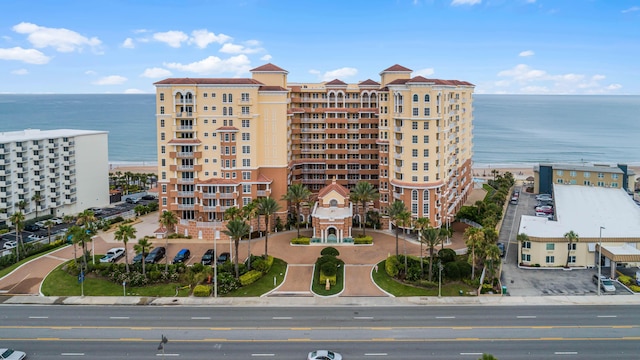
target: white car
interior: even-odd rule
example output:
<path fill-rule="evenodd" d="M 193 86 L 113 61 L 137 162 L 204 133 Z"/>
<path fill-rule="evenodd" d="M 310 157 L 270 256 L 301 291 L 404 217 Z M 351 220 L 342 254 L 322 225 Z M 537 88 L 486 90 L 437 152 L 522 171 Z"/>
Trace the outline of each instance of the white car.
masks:
<path fill-rule="evenodd" d="M 35 234 L 32 234 L 27 237 L 28 241 L 36 241 L 41 239 L 44 238 Z"/>
<path fill-rule="evenodd" d="M 15 240 L 8 240 L 10 241 L 6 241 L 3 246 L 4 249 L 11 249 L 17 246 L 17 241 Z"/>
<path fill-rule="evenodd" d="M 598 281 L 598 275 L 596 274 L 597 275 L 593 275 L 592 279 L 595 284 L 601 287 L 602 290 L 606 292 L 615 292 L 616 290 L 612 280 L 602 275 L 599 276 L 600 281 Z"/>
<path fill-rule="evenodd" d="M 26 353 L 25 353 L 21 351 L 13 350 L 14 349 L 1 348 L 0 351 L 0 359 L 13 360 L 21 360 L 26 358 Z"/>
<path fill-rule="evenodd" d="M 333 352 L 328 350 L 315 350 L 317 351 L 310 352 L 308 355 L 307 359 L 310 360 L 342 360 L 342 356 L 338 353 Z"/>
<path fill-rule="evenodd" d="M 539 201 L 551 201 L 553 200 L 551 195 L 549 194 L 540 194 L 536 196 L 535 199 Z"/>
<path fill-rule="evenodd" d="M 108 250 L 106 254 L 100 260 L 101 263 L 115 262 L 123 256 L 124 256 L 125 249 L 123 248 L 113 248 Z"/>
<path fill-rule="evenodd" d="M 53 218 L 51 219 L 50 219 L 54 224 L 59 225 L 63 223 L 63 220 L 59 218 Z"/>

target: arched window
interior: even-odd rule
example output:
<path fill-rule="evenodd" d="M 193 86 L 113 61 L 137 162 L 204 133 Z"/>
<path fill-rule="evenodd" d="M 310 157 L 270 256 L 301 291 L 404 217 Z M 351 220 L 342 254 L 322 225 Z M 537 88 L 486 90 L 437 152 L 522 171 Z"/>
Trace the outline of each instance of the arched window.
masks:
<path fill-rule="evenodd" d="M 337 207 L 338 203 L 336 199 L 332 199 L 331 201 L 330 199 L 330 207 Z"/>
<path fill-rule="evenodd" d="M 418 94 L 414 94 L 413 97 L 413 102 L 418 102 L 419 100 Z"/>
<path fill-rule="evenodd" d="M 223 115 L 227 115 L 227 107 L 223 107 Z"/>
<path fill-rule="evenodd" d="M 423 193 L 423 216 L 425 216 L 429 214 L 429 192 L 428 190 L 424 190 Z"/>
<path fill-rule="evenodd" d="M 426 102 L 430 102 L 430 98 L 429 94 L 425 94 L 424 101 Z"/>
<path fill-rule="evenodd" d="M 418 190 L 414 190 L 416 189 L 412 190 L 412 201 L 418 201 Z"/>
<path fill-rule="evenodd" d="M 233 113 L 232 107 L 229 107 L 229 114 L 230 116 L 234 114 Z"/>
<path fill-rule="evenodd" d="M 225 94 L 223 94 L 223 100 L 221 101 L 226 102 L 227 102 L 227 95 Z"/>
<path fill-rule="evenodd" d="M 228 102 L 232 102 L 232 94 L 228 94 Z"/>

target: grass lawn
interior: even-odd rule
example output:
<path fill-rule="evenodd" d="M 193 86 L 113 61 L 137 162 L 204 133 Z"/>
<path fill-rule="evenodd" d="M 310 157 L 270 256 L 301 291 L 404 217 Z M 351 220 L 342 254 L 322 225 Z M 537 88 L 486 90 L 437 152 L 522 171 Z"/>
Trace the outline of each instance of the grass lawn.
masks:
<path fill-rule="evenodd" d="M 258 297 L 272 290 L 283 282 L 287 266 L 287 263 L 278 258 L 274 258 L 273 264 L 269 272 L 257 281 L 249 285 L 221 296 L 228 297 Z M 275 279 L 275 287 L 274 284 L 274 277 Z"/>
<path fill-rule="evenodd" d="M 81 286 L 76 276 L 71 275 L 62 270 L 64 263 L 49 274 L 42 283 L 42 293 L 46 296 L 81 296 Z M 123 288 L 121 284 L 117 284 L 105 279 L 86 276 L 84 283 L 84 295 L 89 296 L 123 296 Z M 151 285 L 143 287 L 126 287 L 127 296 L 169 297 L 176 296 L 176 286 L 183 286 L 174 282 L 169 284 L 163 284 Z M 177 296 L 188 296 L 190 290 L 187 288 L 179 291 Z"/>
<path fill-rule="evenodd" d="M 373 271 L 373 279 L 376 284 L 389 293 L 397 297 L 408 296 L 438 296 L 438 288 L 422 288 L 403 284 L 389 276 L 384 269 L 385 269 L 385 259 L 378 264 L 378 272 Z M 442 296 L 460 296 L 458 291 L 462 290 L 465 297 L 467 292 L 469 292 L 477 290 L 462 282 L 450 282 L 442 284 L 441 292 Z"/>
<path fill-rule="evenodd" d="M 312 291 L 316 294 L 322 296 L 328 296 L 335 295 L 339 293 L 343 290 L 344 286 L 344 271 L 345 267 L 343 261 L 339 260 L 338 262 L 339 266 L 338 270 L 336 274 L 336 285 L 330 287 L 330 290 L 326 290 L 326 284 L 318 284 L 319 274 L 319 270 L 317 265 L 316 265 L 313 278 Z"/>
<path fill-rule="evenodd" d="M 33 255 L 24 259 L 19 262 L 1 270 L 0 271 L 0 278 L 4 277 L 5 276 L 14 270 L 21 265 L 31 260 L 55 251 L 59 250 L 65 246 L 61 246 L 61 247 L 56 248 L 43 252 Z"/>

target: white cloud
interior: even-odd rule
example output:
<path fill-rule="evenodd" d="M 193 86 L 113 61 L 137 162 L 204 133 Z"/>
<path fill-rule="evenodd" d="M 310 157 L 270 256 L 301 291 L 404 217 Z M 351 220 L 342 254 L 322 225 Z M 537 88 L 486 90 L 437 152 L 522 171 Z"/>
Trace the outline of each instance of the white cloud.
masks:
<path fill-rule="evenodd" d="M 607 90 L 617 90 L 623 87 L 622 86 L 621 84 L 611 84 L 606 87 Z"/>
<path fill-rule="evenodd" d="M 597 75 L 593 75 L 591 79 L 594 81 L 598 81 L 603 80 L 607 77 L 603 75 L 595 74 Z"/>
<path fill-rule="evenodd" d="M 634 6 L 627 9 L 620 11 L 623 13 L 628 13 L 640 11 L 640 6 Z"/>
<path fill-rule="evenodd" d="M 103 77 L 92 83 L 95 85 L 118 85 L 123 83 L 127 81 L 127 78 L 122 76 L 117 75 L 113 75 L 109 76 Z"/>
<path fill-rule="evenodd" d="M 11 74 L 18 75 L 27 75 L 29 73 L 27 69 L 19 69 L 11 71 Z"/>
<path fill-rule="evenodd" d="M 340 79 L 355 76 L 358 72 L 359 71 L 355 68 L 348 67 L 345 67 L 341 68 L 325 72 L 322 77 L 323 82 L 324 81 L 329 81 L 335 79 Z"/>
<path fill-rule="evenodd" d="M 246 55 L 243 54 L 231 57 L 223 60 L 215 56 L 210 56 L 200 61 L 187 64 L 177 63 L 164 63 L 163 65 L 168 68 L 186 72 L 196 73 L 202 75 L 206 75 L 226 73 L 231 73 L 238 75 L 248 72 L 251 68 L 250 61 Z"/>
<path fill-rule="evenodd" d="M 528 65 L 524 64 L 518 64 L 513 68 L 508 70 L 504 70 L 498 73 L 498 76 L 511 78 L 516 81 L 520 82 L 524 82 L 534 80 L 548 79 L 548 75 L 545 71 L 541 70 L 531 69 Z"/>
<path fill-rule="evenodd" d="M 177 48 L 181 47 L 181 43 L 189 40 L 189 38 L 184 32 L 180 31 L 170 31 L 166 32 L 153 33 L 153 38 L 157 41 L 163 42 L 172 47 Z"/>
<path fill-rule="evenodd" d="M 520 89 L 521 93 L 530 94 L 547 94 L 552 92 L 546 87 L 544 86 L 527 86 Z"/>
<path fill-rule="evenodd" d="M 209 32 L 205 29 L 198 30 L 194 30 L 191 35 L 191 38 L 189 38 L 189 44 L 194 44 L 198 47 L 202 49 L 206 48 L 210 43 L 215 43 L 223 44 L 233 39 L 231 37 L 224 34 L 217 35 L 213 32 Z"/>
<path fill-rule="evenodd" d="M 26 49 L 19 47 L 12 48 L 0 48 L 0 60 L 11 60 L 20 61 L 31 64 L 46 64 L 50 61 L 50 57 L 47 56 L 38 50 L 32 49 Z"/>
<path fill-rule="evenodd" d="M 473 5 L 480 4 L 481 2 L 481 0 L 452 0 L 451 4 L 452 6 L 469 5 Z"/>
<path fill-rule="evenodd" d="M 143 33 L 147 33 L 151 31 L 150 30 L 144 29 L 135 29 L 133 32 L 137 34 Z"/>
<path fill-rule="evenodd" d="M 268 54 L 265 55 L 260 58 L 260 60 L 265 61 L 270 61 L 272 58 L 272 56 Z"/>
<path fill-rule="evenodd" d="M 225 43 L 219 51 L 222 53 L 233 54 L 251 54 L 263 51 L 264 49 L 257 47 L 249 47 L 252 46 L 256 46 L 255 44 L 248 47 L 247 46 L 229 43 Z"/>
<path fill-rule="evenodd" d="M 145 94 L 146 92 L 142 90 L 133 88 L 129 89 L 127 89 L 123 92 L 126 94 Z"/>
<path fill-rule="evenodd" d="M 435 72 L 433 68 L 426 68 L 415 71 L 414 73 L 416 76 L 420 76 L 427 77 L 433 75 Z"/>
<path fill-rule="evenodd" d="M 319 75 L 322 73 L 319 70 L 311 69 L 310 68 L 309 73 L 315 75 Z"/>
<path fill-rule="evenodd" d="M 560 74 L 551 74 L 546 71 L 532 68 L 525 64 L 520 64 L 510 69 L 498 72 L 498 77 L 505 78 L 493 83 L 493 85 L 501 90 L 511 90 L 511 93 L 542 94 L 599 94 L 614 91 L 620 88 L 618 84 L 614 84 L 605 86 L 600 82 L 607 77 L 599 74 L 589 75 L 572 73 Z M 519 90 L 511 86 L 520 86 Z"/>
<path fill-rule="evenodd" d="M 27 40 L 35 47 L 38 48 L 52 47 L 59 52 L 68 52 L 81 51 L 86 45 L 96 50 L 101 45 L 101 41 L 96 37 L 88 38 L 76 32 L 63 28 L 51 28 L 43 27 L 30 23 L 23 22 L 11 28 L 16 32 L 22 34 L 28 34 Z"/>
<path fill-rule="evenodd" d="M 535 54 L 534 51 L 530 50 L 526 50 L 519 53 L 519 56 L 522 57 L 529 57 L 534 55 Z"/>
<path fill-rule="evenodd" d="M 139 76 L 143 77 L 152 78 L 159 78 L 171 76 L 172 73 L 168 70 L 162 68 L 154 67 L 155 68 L 151 68 L 145 69 L 145 71 Z"/>
<path fill-rule="evenodd" d="M 132 49 L 136 47 L 135 46 L 134 42 L 132 38 L 129 38 L 125 39 L 121 46 L 124 48 L 128 48 Z"/>
<path fill-rule="evenodd" d="M 85 75 L 97 75 L 97 72 L 96 72 L 92 70 L 87 70 L 86 72 L 85 70 Z"/>

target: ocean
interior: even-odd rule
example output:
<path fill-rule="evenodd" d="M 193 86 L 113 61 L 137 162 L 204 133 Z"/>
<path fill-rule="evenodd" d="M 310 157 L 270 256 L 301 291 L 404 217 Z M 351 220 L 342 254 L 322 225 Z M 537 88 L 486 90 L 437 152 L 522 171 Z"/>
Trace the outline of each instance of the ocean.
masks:
<path fill-rule="evenodd" d="M 605 163 L 625 163 L 631 165 L 640 165 L 640 96 L 502 95 L 487 95 L 475 94 L 474 99 L 474 165 L 479 166 L 502 167 L 528 167 L 538 162 Z M 157 161 L 154 94 L 79 94 L 45 94 L 39 95 L 0 94 L 0 131 L 22 130 L 26 128 L 43 129 L 71 128 L 76 129 L 103 130 L 109 132 L 109 162 L 119 164 L 152 165 Z"/>

